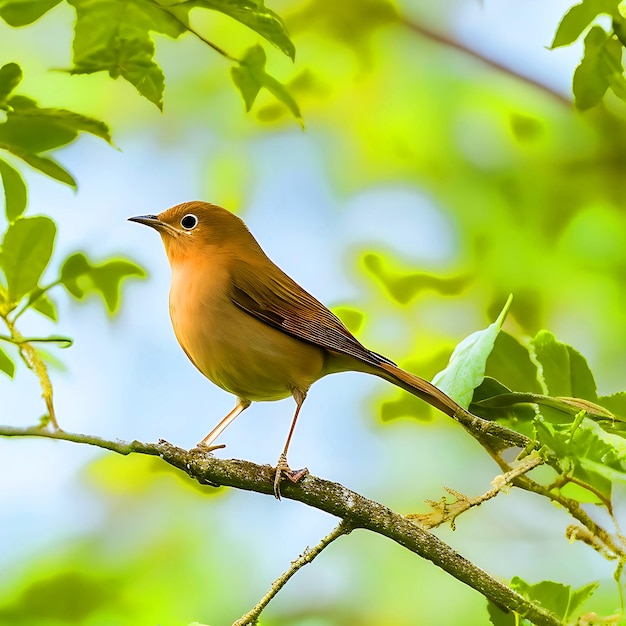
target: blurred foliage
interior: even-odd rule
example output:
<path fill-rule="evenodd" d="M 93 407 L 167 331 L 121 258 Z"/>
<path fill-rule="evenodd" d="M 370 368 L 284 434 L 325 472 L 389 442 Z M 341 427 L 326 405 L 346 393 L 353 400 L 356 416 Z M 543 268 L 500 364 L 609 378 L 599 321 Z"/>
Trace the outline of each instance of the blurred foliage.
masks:
<path fill-rule="evenodd" d="M 574 74 L 573 87 L 576 105 L 582 110 L 598 105 L 609 88 L 620 100 L 626 100 L 626 82 L 622 60 L 623 49 L 626 45 L 626 14 L 622 0 L 584 0 L 579 4 L 573 6 L 564 16 L 557 30 L 551 48 L 569 45 L 579 38 L 589 28 L 584 40 L 585 47 L 583 59 Z M 611 28 L 608 33 L 601 25 L 590 26 L 601 14 L 611 17 Z"/>
<path fill-rule="evenodd" d="M 58 285 L 64 285 L 73 296 L 81 299 L 84 295 L 76 285 L 79 277 L 91 282 L 94 290 L 102 296 L 111 315 L 118 310 L 120 283 L 129 276 L 143 277 L 145 273 L 140 267 L 130 261 L 110 260 L 99 266 L 90 266 L 83 255 L 74 255 L 65 260 L 60 277 L 42 286 L 40 282 L 52 258 L 57 228 L 54 220 L 45 216 L 24 217 L 27 206 L 27 188 L 20 171 L 6 160 L 0 160 L 0 173 L 4 188 L 6 226 L 0 250 L 0 265 L 5 281 L 0 283 L 0 316 L 9 334 L 0 339 L 17 347 L 17 354 L 39 379 L 48 410 L 47 418 L 56 426 L 52 397 L 52 389 L 45 362 L 47 356 L 34 346 L 41 343 L 57 343 L 64 347 L 71 345 L 71 340 L 55 337 L 24 339 L 15 322 L 27 311 L 36 311 L 56 323 L 58 310 L 47 293 Z M 48 154 L 76 140 L 81 133 L 90 133 L 111 143 L 109 131 L 105 124 L 89 117 L 63 109 L 39 107 L 35 101 L 27 97 L 13 94 L 23 78 L 22 69 L 15 63 L 6 63 L 0 70 L 0 107 L 5 113 L 5 119 L 0 124 L 0 148 L 35 169 L 51 178 L 76 188 L 76 182 L 70 173 Z M 15 375 L 15 359 L 0 348 L 0 370 L 10 377 Z M 78 269 L 76 258 L 84 260 Z"/>
<path fill-rule="evenodd" d="M 68 71 L 73 74 L 89 74 L 106 71 L 113 80 L 121 76 L 135 87 L 140 94 L 162 110 L 165 79 L 162 70 L 154 60 L 155 44 L 152 32 L 159 33 L 175 39 L 184 33 L 191 33 L 206 45 L 236 64 L 233 70 L 233 79 L 243 96 L 247 106 L 251 107 L 260 88 L 264 87 L 291 110 L 296 117 L 301 118 L 297 106 L 285 88 L 264 71 L 265 53 L 258 45 L 248 51 L 243 58 L 237 59 L 196 31 L 190 23 L 189 13 L 191 9 L 199 8 L 222 13 L 250 28 L 293 60 L 295 56 L 295 49 L 279 16 L 264 5 L 262 0 L 189 0 L 161 3 L 156 0 L 129 0 L 125 2 L 106 0 L 67 0 L 76 12 L 72 49 L 74 66 Z M 13 27 L 29 26 L 59 4 L 61 0 L 48 0 L 26 3 L 20 0 L 4 0 L 0 6 L 0 18 Z"/>
<path fill-rule="evenodd" d="M 162 109 L 165 83 L 176 130 L 210 124 L 216 134 L 212 172 L 229 171 L 229 189 L 220 190 L 233 204 L 255 181 L 254 140 L 264 132 L 285 132 L 297 120 L 306 122 L 308 142 L 317 146 L 323 171 L 343 198 L 395 184 L 420 193 L 445 217 L 456 244 L 436 262 L 387 250 L 377 241 L 360 250 L 354 267 L 364 286 L 360 297 L 335 309 L 349 327 L 381 343 L 374 317 L 391 318 L 403 339 L 389 350 L 409 363 L 408 369 L 427 375 L 442 369 L 454 345 L 488 318 L 498 320 L 462 343 L 441 379 L 450 393 L 483 417 L 499 420 L 537 441 L 553 470 L 545 484 L 553 493 L 597 505 L 612 515 L 614 491 L 626 476 L 624 369 L 626 365 L 626 231 L 624 227 L 626 118 L 622 50 L 625 39 L 623 7 L 618 1 L 586 0 L 567 11 L 551 44 L 556 49 L 584 38 L 584 56 L 572 79 L 577 113 L 560 94 L 504 67 L 497 68 L 452 37 L 459 3 L 433 6 L 423 2 L 282 0 L 279 15 L 257 0 L 199 0 L 171 3 L 135 0 L 122 3 L 69 1 L 76 17 L 73 32 L 64 24 L 68 49 L 73 35 L 71 74 L 105 74 L 128 81 L 147 100 Z M 225 622 L 241 608 L 241 571 L 253 566 L 254 555 L 238 553 L 234 540 L 229 587 L 210 551 L 218 554 L 225 525 L 212 535 L 186 512 L 202 516 L 208 491 L 164 470 L 157 460 L 103 459 L 90 469 L 88 480 L 107 507 L 94 533 L 59 547 L 55 555 L 33 559 L 4 591 L 0 624 L 69 624 Z M 118 310 L 121 282 L 144 271 L 123 258 L 96 262 L 80 251 L 59 262 L 54 279 L 42 279 L 54 257 L 56 226 L 48 216 L 25 216 L 28 198 L 23 165 L 76 188 L 76 180 L 51 154 L 87 133 L 112 142 L 107 124 L 62 108 L 42 108 L 34 98 L 15 94 L 23 79 L 20 67 L 11 61 L 0 68 L 0 142 L 6 221 L 0 264 L 6 282 L 0 288 L 1 316 L 8 324 L 11 354 L 0 349 L 0 369 L 12 377 L 17 353 L 30 365 L 41 341 L 62 342 L 60 337 L 22 338 L 14 324 L 24 312 L 33 310 L 56 322 L 57 308 L 47 292 L 58 285 L 78 300 L 96 293 L 112 315 Z M 303 624 L 414 624 L 420 620 L 413 579 L 410 593 L 398 594 L 377 614 L 353 598 L 329 606 L 300 599 L 299 610 L 277 611 L 266 623 Z M 577 589 L 550 580 L 532 584 L 513 578 L 517 591 L 572 622 L 595 589 L 593 581 Z M 109 121 L 145 129 L 151 122 L 141 110 L 100 97 L 110 86 L 103 80 L 69 94 Z M 0 17 L 12 27 L 28 26 L 40 19 L 54 24 L 57 0 L 0 2 Z M 183 34 L 198 41 L 194 53 L 204 62 L 184 63 L 168 77 L 155 59 L 156 47 L 166 49 L 161 36 L 179 40 Z M 431 415 L 416 398 L 392 390 L 376 404 L 382 420 Z M 224 67 L 199 54 L 216 52 L 231 63 L 231 77 L 255 125 L 234 106 Z M 489 607 L 492 624 L 522 623 Z M 603 581 L 592 602 L 604 591 L 616 607 L 615 589 Z M 515 294 L 506 320 L 498 315 L 510 292 Z M 465 623 L 485 623 L 486 612 L 466 617 Z M 286 69 L 276 57 L 294 60 L 297 45 L 298 63 Z M 440 615 L 440 623 L 459 623 L 459 616 Z M 570 342 L 591 356 L 592 368 Z M 430 30 L 434 10 L 441 32 Z M 134 534 L 124 530 L 134 524 L 145 525 Z M 612 623 L 610 616 L 586 623 Z M 174 582 L 171 572 L 186 572 Z"/>
<path fill-rule="evenodd" d="M 545 581 L 532 585 L 516 576 L 512 581 L 512 587 L 523 596 L 536 602 L 555 615 L 565 623 L 585 623 L 577 621 L 580 609 L 597 588 L 598 584 L 590 584 L 575 590 L 568 586 L 549 581 Z M 490 619 L 494 626 L 529 626 L 529 621 L 510 614 L 506 614 L 490 603 L 489 608 Z M 595 620 L 585 622 L 588 626 L 594 625 L 598 626 L 602 623 L 609 624 L 601 618 Z"/>

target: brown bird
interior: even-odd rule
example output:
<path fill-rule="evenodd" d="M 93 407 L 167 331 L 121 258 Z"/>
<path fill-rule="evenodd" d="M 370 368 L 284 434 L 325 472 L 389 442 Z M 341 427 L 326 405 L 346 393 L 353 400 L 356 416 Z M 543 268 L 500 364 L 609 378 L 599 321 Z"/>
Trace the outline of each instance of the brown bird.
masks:
<path fill-rule="evenodd" d="M 169 302 L 171 319 L 177 339 L 191 361 L 214 384 L 237 396 L 236 406 L 198 445 L 211 450 L 220 447 L 211 445 L 227 426 L 254 401 L 273 401 L 292 396 L 297 404 L 283 452 L 278 459 L 273 492 L 280 499 L 279 484 L 283 473 L 295 482 L 302 476 L 302 472 L 292 472 L 287 462 L 287 453 L 299 413 L 310 386 L 325 375 L 346 371 L 357 371 L 375 375 L 397 385 L 456 419 L 467 412 L 434 385 L 397 367 L 392 361 L 364 347 L 332 312 L 296 283 L 268 258 L 241 219 L 223 208 L 208 203 L 196 201 L 177 205 L 157 215 L 136 216 L 128 219 L 155 228 L 161 235 L 172 270 L 172 278 Z"/>

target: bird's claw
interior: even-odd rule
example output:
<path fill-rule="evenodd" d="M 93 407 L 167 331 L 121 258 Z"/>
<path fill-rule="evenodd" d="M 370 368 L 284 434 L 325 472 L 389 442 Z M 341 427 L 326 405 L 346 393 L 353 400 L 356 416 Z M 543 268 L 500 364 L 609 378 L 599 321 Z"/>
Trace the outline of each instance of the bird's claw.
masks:
<path fill-rule="evenodd" d="M 308 467 L 297 470 L 291 470 L 288 464 L 285 453 L 282 453 L 279 458 L 276 467 L 276 471 L 274 481 L 274 489 L 273 489 L 275 497 L 279 500 L 281 499 L 280 488 L 280 481 L 283 474 L 292 482 L 296 483 L 309 473 Z"/>

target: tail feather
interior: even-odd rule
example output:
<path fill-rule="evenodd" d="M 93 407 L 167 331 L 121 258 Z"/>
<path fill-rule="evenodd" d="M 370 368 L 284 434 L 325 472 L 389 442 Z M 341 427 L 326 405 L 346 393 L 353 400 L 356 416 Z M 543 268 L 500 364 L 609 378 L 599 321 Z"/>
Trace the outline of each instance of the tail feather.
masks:
<path fill-rule="evenodd" d="M 392 364 L 382 361 L 377 369 L 372 371 L 372 373 L 400 387 L 423 400 L 449 416 L 456 418 L 460 413 L 466 413 L 455 401 L 431 383 Z"/>
<path fill-rule="evenodd" d="M 495 422 L 488 421 L 471 413 L 459 405 L 451 398 L 431 383 L 399 368 L 392 364 L 382 362 L 375 368 L 366 370 L 400 387 L 423 400 L 459 422 L 483 445 L 489 436 L 495 437 L 496 443 L 491 442 L 488 449 L 494 451 L 506 447 L 514 446 L 524 448 L 529 444 L 529 440 L 526 436 L 511 430 Z"/>

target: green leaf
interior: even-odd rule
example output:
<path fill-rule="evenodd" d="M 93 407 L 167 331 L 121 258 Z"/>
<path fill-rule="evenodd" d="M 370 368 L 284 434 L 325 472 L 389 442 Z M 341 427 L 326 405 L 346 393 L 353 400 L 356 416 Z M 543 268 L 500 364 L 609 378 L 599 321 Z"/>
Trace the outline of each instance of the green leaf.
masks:
<path fill-rule="evenodd" d="M 15 63 L 8 63 L 0 68 L 0 108 L 5 109 L 7 108 L 7 98 L 24 77 L 20 66 Z M 2 6 L 0 3 L 0 16 Z"/>
<path fill-rule="evenodd" d="M 91 264 L 83 253 L 75 253 L 66 259 L 62 267 L 60 279 L 62 283 L 71 295 L 80 300 L 90 293 L 98 293 L 102 298 L 110 315 L 115 313 L 119 307 L 121 282 L 131 276 L 145 277 L 146 273 L 141 267 L 129 261 L 123 260 L 110 260 L 98 265 Z"/>
<path fill-rule="evenodd" d="M 0 348 L 0 371 L 4 372 L 9 378 L 13 378 L 15 373 L 15 364 L 2 348 Z"/>
<path fill-rule="evenodd" d="M 48 11 L 55 6 L 62 0 L 0 0 L 0 17 L 6 21 L 10 26 L 17 27 L 28 25 L 36 21 Z"/>
<path fill-rule="evenodd" d="M 582 606 L 593 594 L 599 588 L 599 582 L 593 582 L 570 592 L 570 599 L 565 619 L 568 621 L 578 616 Z"/>
<path fill-rule="evenodd" d="M 27 188 L 19 172 L 3 160 L 0 160 L 0 175 L 2 178 L 5 200 L 5 211 L 8 222 L 13 222 L 21 216 L 26 209 L 27 201 Z"/>
<path fill-rule="evenodd" d="M 543 581 L 532 585 L 517 576 L 511 580 L 511 587 L 527 599 L 538 604 L 564 622 L 571 623 L 572 619 L 577 617 L 582 605 L 598 588 L 599 583 L 595 582 L 574 590 L 569 586 L 551 581 Z"/>
<path fill-rule="evenodd" d="M 48 176 L 58 181 L 75 188 L 77 187 L 77 183 L 70 173 L 54 160 L 48 157 L 42 157 L 37 155 L 26 153 L 11 149 L 11 152 L 35 169 Z"/>
<path fill-rule="evenodd" d="M 37 287 L 40 278 L 48 264 L 53 250 L 56 231 L 56 225 L 51 219 L 43 216 L 21 218 L 9 226 L 5 234 L 0 257 L 0 264 L 7 280 L 9 302 L 18 303 L 22 297 Z"/>
<path fill-rule="evenodd" d="M 501 609 L 490 601 L 488 601 L 487 606 L 490 622 L 494 626 L 532 626 L 531 623 L 514 612 L 506 612 Z"/>
<path fill-rule="evenodd" d="M 620 418 L 622 420 L 626 419 L 626 392 L 619 392 L 608 396 L 602 396 L 598 398 L 598 404 L 604 407 Z"/>
<path fill-rule="evenodd" d="M 470 277 L 466 275 L 451 277 L 441 277 L 419 272 L 407 272 L 400 269 L 399 263 L 395 263 L 396 267 L 390 267 L 386 257 L 371 252 L 364 255 L 361 261 L 365 269 L 376 277 L 384 286 L 392 297 L 399 303 L 403 305 L 408 303 L 424 291 L 431 290 L 444 295 L 457 295 L 470 283 Z"/>
<path fill-rule="evenodd" d="M 56 306 L 54 302 L 45 294 L 42 294 L 30 304 L 30 308 L 38 312 L 52 320 L 56 322 L 58 318 L 57 313 Z"/>
<path fill-rule="evenodd" d="M 610 508 L 610 501 L 613 481 L 626 482 L 626 441 L 623 437 L 606 432 L 601 426 L 585 417 L 579 422 L 571 425 L 553 424 L 539 417 L 535 423 L 538 440 L 555 452 L 568 475 L 579 484 L 587 487 L 602 497 L 605 504 Z"/>
<path fill-rule="evenodd" d="M 78 283 L 78 278 L 87 274 L 91 271 L 92 267 L 83 253 L 75 253 L 66 259 L 61 269 L 60 279 L 62 283 L 72 296 L 78 299 L 82 299 L 86 291 L 80 287 Z"/>
<path fill-rule="evenodd" d="M 624 77 L 624 70 L 622 60 L 623 44 L 618 39 L 611 37 L 607 41 L 600 55 L 601 69 L 613 93 L 622 100 L 626 102 L 626 80 Z"/>
<path fill-rule="evenodd" d="M 552 49 L 573 43 L 594 20 L 599 14 L 608 14 L 614 17 L 619 16 L 617 8 L 620 0 L 584 0 L 579 4 L 571 7 L 562 19 L 558 27 L 551 47 Z"/>
<path fill-rule="evenodd" d="M 76 183 L 71 174 L 53 159 L 39 154 L 66 145 L 76 139 L 80 133 L 86 132 L 112 143 L 108 127 L 103 123 L 92 118 L 62 109 L 48 108 L 40 108 L 34 100 L 17 94 L 8 100 L 8 110 L 5 121 L 0 124 L 0 146 L 44 174 L 75 188 Z"/>
<path fill-rule="evenodd" d="M 432 382 L 464 408 L 468 408 L 471 402 L 474 391 L 482 382 L 484 378 L 487 359 L 493 349 L 495 341 L 510 307 L 512 299 L 510 295 L 505 305 L 497 320 L 484 330 L 474 332 L 457 345 L 450 359 L 448 366 L 434 377 Z"/>
<path fill-rule="evenodd" d="M 604 48 L 609 36 L 601 27 L 595 26 L 590 30 L 585 39 L 585 52 L 582 60 L 574 72 L 573 81 L 573 91 L 577 108 L 584 110 L 588 109 L 599 103 L 609 86 L 609 80 L 602 66 L 603 62 L 606 62 L 606 52 Z"/>
<path fill-rule="evenodd" d="M 515 429 L 524 431 L 527 436 L 534 436 L 531 425 L 536 416 L 536 412 L 530 403 L 532 401 L 521 400 L 517 403 L 514 392 L 497 380 L 486 375 L 480 385 L 475 389 L 470 407 L 471 412 L 486 419 L 502 421 L 508 419 L 515 423 Z M 507 398 L 512 401 L 507 402 Z"/>
<path fill-rule="evenodd" d="M 243 97 L 247 111 L 250 111 L 261 88 L 265 88 L 289 109 L 302 126 L 302 115 L 296 102 L 284 86 L 271 76 L 265 72 L 266 55 L 263 49 L 259 44 L 249 49 L 240 61 L 238 66 L 231 68 L 231 73 L 233 81 Z"/>
<path fill-rule="evenodd" d="M 540 377 L 546 394 L 553 396 L 560 396 L 586 399 L 592 402 L 597 402 L 597 395 L 596 384 L 592 373 L 584 357 L 572 347 L 557 340 L 553 334 L 542 329 L 530 343 L 531 350 L 533 357 L 540 369 Z"/>
<path fill-rule="evenodd" d="M 533 362 L 528 348 L 507 332 L 502 331 L 497 335 L 493 349 L 487 361 L 485 372 L 485 376 L 494 378 L 510 390 L 523 391 L 540 394 L 543 390 L 538 378 L 538 366 Z"/>
<path fill-rule="evenodd" d="M 161 109 L 164 84 L 164 78 L 161 68 L 153 61 L 155 46 L 150 31 L 158 32 L 174 38 L 185 32 L 186 17 L 174 17 L 172 7 L 163 7 L 159 3 L 146 0 L 69 0 L 77 15 L 73 48 L 73 73 L 90 73 L 105 71 L 114 79 L 120 76 L 132 84 L 140 94 Z"/>
<path fill-rule="evenodd" d="M 4 123 L 0 124 L 0 143 L 6 145 L 2 147 L 12 146 L 23 152 L 36 154 L 66 145 L 76 139 L 80 132 L 86 132 L 101 138 L 110 143 L 111 139 L 108 127 L 102 122 L 86 116 L 62 109 L 39 107 L 36 102 L 29 98 L 22 96 L 13 96 L 8 102 L 11 108 Z"/>
<path fill-rule="evenodd" d="M 339 307 L 334 307 L 333 312 L 346 326 L 352 333 L 358 332 L 364 322 L 365 316 L 362 311 L 357 310 L 350 307 L 341 306 Z"/>
<path fill-rule="evenodd" d="M 260 35 L 293 60 L 295 59 L 295 47 L 287 33 L 282 19 L 275 13 L 266 7 L 262 0 L 193 0 L 189 2 L 181 2 L 181 4 L 215 10 L 227 15 L 248 27 Z"/>

